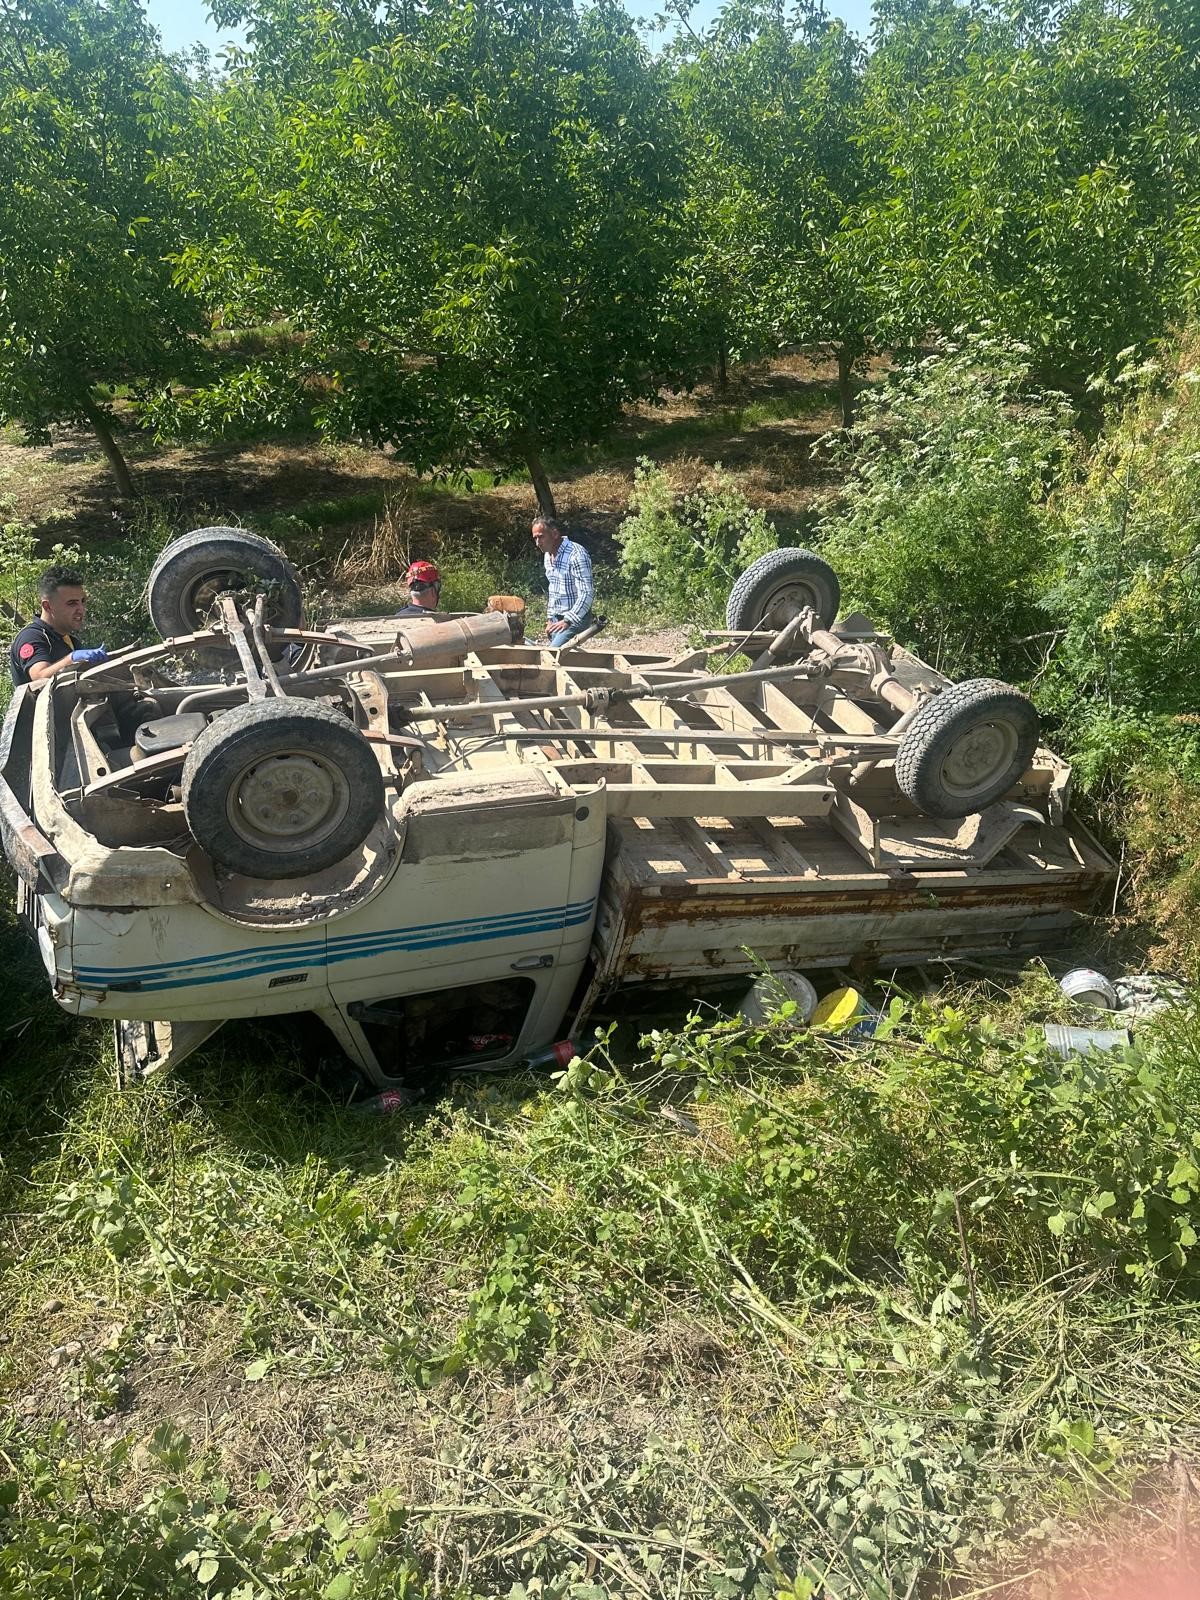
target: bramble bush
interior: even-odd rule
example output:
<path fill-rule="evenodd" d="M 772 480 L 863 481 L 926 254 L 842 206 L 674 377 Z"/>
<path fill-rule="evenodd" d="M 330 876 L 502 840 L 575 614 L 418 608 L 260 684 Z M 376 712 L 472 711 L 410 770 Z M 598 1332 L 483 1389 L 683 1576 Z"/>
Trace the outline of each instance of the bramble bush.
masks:
<path fill-rule="evenodd" d="M 1040 599 L 1056 563 L 1056 527 L 1044 496 L 1074 455 L 1070 413 L 1064 396 L 1037 392 L 1031 385 L 1029 353 L 1021 348 L 981 334 L 902 368 L 884 385 L 865 394 L 860 419 L 851 429 L 824 441 L 829 457 L 847 468 L 846 484 L 819 527 L 820 548 L 840 574 L 847 605 L 858 606 L 951 675 L 1025 676 L 1036 659 L 1028 641 L 1047 627 Z"/>
<path fill-rule="evenodd" d="M 1065 541 L 1059 573 L 1046 601 L 1062 633 L 1040 690 L 1041 703 L 1063 723 L 1091 782 L 1146 759 L 1160 742 L 1170 742 L 1172 766 L 1200 779 L 1200 748 L 1190 718 L 1197 710 L 1196 686 L 1200 679 L 1200 345 L 1200 334 L 1192 334 L 1163 362 L 1149 362 L 1127 369 L 1109 390 L 1112 406 L 1086 478 L 1061 496 Z"/>
<path fill-rule="evenodd" d="M 763 512 L 752 508 L 719 464 L 697 488 L 684 494 L 676 491 L 663 469 L 644 457 L 637 465 L 630 502 L 631 512 L 619 529 L 622 571 L 637 584 L 657 618 L 715 626 L 723 620 L 724 599 L 736 576 L 760 556 L 779 546 L 778 534 Z"/>

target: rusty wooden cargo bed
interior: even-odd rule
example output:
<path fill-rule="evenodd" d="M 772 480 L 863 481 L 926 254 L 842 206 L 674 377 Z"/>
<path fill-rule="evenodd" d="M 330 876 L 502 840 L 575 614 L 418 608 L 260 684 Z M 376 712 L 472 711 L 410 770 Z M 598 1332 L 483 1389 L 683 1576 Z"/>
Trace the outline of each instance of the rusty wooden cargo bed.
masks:
<path fill-rule="evenodd" d="M 673 658 L 591 647 L 554 654 L 528 645 L 478 651 L 444 670 L 385 672 L 390 702 L 412 730 L 444 745 L 449 762 L 463 772 L 522 762 L 551 769 L 583 795 L 603 783 L 610 841 L 596 928 L 593 991 L 626 982 L 732 974 L 762 965 L 802 967 L 917 964 L 923 960 L 1053 948 L 1112 883 L 1116 866 L 1069 808 L 1069 768 L 1041 746 L 1020 782 L 1000 800 L 972 816 L 946 821 L 919 814 L 896 785 L 894 712 L 862 685 L 794 675 L 711 688 L 676 699 L 524 708 L 521 700 L 577 697 L 634 684 L 667 685 L 711 669 L 717 644 L 704 649 Z M 910 687 L 937 694 L 949 681 L 901 647 L 889 646 L 894 677 Z M 874 638 L 853 618 L 834 632 L 848 639 Z M 769 636 L 740 640 L 749 655 Z"/>

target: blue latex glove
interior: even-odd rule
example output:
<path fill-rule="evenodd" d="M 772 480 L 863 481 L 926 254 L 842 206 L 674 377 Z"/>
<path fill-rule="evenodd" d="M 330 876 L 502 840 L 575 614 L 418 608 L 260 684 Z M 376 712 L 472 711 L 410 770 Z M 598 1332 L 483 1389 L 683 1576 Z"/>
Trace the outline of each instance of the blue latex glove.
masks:
<path fill-rule="evenodd" d="M 101 663 L 109 659 L 105 644 L 101 644 L 99 647 L 78 649 L 72 652 L 71 659 L 73 663 L 86 667 L 90 667 Z"/>

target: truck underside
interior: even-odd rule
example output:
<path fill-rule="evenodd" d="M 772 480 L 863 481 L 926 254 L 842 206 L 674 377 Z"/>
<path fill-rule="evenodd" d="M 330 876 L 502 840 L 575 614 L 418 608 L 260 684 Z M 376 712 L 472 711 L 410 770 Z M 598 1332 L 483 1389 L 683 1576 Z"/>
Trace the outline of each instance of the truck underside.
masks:
<path fill-rule="evenodd" d="M 271 625 L 227 600 L 217 627 L 17 694 L 0 744 L 0 834 L 58 1000 L 71 1011 L 114 1018 L 125 1076 L 136 1077 L 180 1059 L 229 1018 L 312 1011 L 369 1079 L 384 1087 L 423 1065 L 506 1066 L 571 1030 L 578 1039 L 593 1009 L 631 986 L 675 983 L 694 993 L 716 980 L 773 968 L 867 970 L 1054 947 L 1112 879 L 1115 865 L 1069 810 L 1069 769 L 1020 727 L 1028 703 L 1001 684 L 955 685 L 855 617 L 825 629 L 806 606 L 726 633 L 677 658 L 590 646 L 558 652 L 513 642 L 502 616 L 406 625 L 355 620 L 315 633 Z M 340 821 L 357 797 L 332 760 L 269 743 L 271 719 L 287 720 L 290 706 L 316 734 L 364 743 L 378 797 L 353 850 L 310 872 L 302 848 L 321 806 Z M 214 804 L 227 729 L 252 752 Z M 269 850 L 281 851 L 278 877 L 253 866 Z"/>

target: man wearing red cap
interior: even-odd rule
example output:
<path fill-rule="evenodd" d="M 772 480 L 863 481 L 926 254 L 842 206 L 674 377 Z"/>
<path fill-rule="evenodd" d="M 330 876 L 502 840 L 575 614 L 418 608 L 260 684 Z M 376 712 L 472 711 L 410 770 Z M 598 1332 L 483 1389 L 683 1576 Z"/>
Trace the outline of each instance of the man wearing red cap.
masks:
<path fill-rule="evenodd" d="M 440 596 L 441 580 L 438 568 L 431 561 L 415 560 L 406 571 L 405 580 L 409 588 L 409 603 L 397 613 L 399 618 L 424 618 L 433 621 L 432 614 L 437 610 Z"/>

